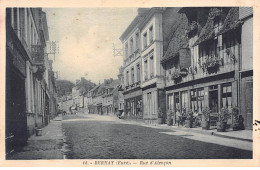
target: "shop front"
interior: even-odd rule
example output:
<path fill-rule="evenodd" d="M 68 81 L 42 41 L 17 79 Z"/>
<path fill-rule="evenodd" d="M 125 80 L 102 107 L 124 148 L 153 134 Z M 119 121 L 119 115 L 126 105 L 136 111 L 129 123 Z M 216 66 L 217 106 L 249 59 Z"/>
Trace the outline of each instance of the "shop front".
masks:
<path fill-rule="evenodd" d="M 146 123 L 151 124 L 157 124 L 158 122 L 159 112 L 162 112 L 163 117 L 161 118 L 165 119 L 166 118 L 166 114 L 165 107 L 166 109 L 165 102 L 166 104 L 165 97 L 165 92 L 163 89 L 159 89 L 156 87 L 152 88 L 150 88 L 146 90 L 143 91 L 144 109 L 144 119 Z"/>
<path fill-rule="evenodd" d="M 143 118 L 143 109 L 142 92 L 140 88 L 139 90 L 131 93 L 125 94 L 124 95 L 124 109 L 128 120 L 129 119 L 135 119 L 142 120 Z"/>
<path fill-rule="evenodd" d="M 172 111 L 173 115 L 173 123 L 177 125 L 177 120 L 176 113 L 179 112 L 185 118 L 187 110 L 191 110 L 197 117 L 201 122 L 203 109 L 207 107 L 211 110 L 211 126 L 215 126 L 218 118 L 218 113 L 220 112 L 221 108 L 225 107 L 229 109 L 230 113 L 233 107 L 237 107 L 238 105 L 237 81 L 231 80 L 233 79 L 229 79 L 225 81 L 207 82 L 209 83 L 193 84 L 193 85 L 180 88 L 172 90 L 166 90 L 167 106 L 167 110 Z M 228 125 L 232 124 L 232 114 L 228 121 Z"/>

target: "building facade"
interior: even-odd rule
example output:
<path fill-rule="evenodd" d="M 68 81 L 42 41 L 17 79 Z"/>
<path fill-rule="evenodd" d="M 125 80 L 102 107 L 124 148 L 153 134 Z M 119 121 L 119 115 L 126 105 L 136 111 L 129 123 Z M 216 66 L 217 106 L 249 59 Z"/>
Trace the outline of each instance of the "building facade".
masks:
<path fill-rule="evenodd" d="M 102 104 L 103 114 L 108 115 L 117 115 L 119 111 L 119 97 L 118 99 L 120 85 L 118 80 L 109 79 L 104 81 L 104 93 L 102 97 L 103 97 L 103 102 Z"/>
<path fill-rule="evenodd" d="M 141 8 L 142 9 L 138 9 L 138 14 L 135 18 L 123 33 L 120 38 L 121 42 L 123 43 L 124 49 L 124 61 L 122 70 L 123 74 L 124 82 L 124 93 L 123 91 L 124 99 L 124 111 L 128 119 L 143 119 L 143 101 L 141 85 L 142 73 L 141 47 L 141 31 L 139 27 L 146 14 L 148 13 L 149 9 L 145 9 Z"/>
<path fill-rule="evenodd" d="M 118 114 L 121 115 L 124 111 L 124 94 L 123 96 L 124 90 L 124 68 L 121 66 L 119 69 L 118 79 L 119 81 L 118 97 Z"/>
<path fill-rule="evenodd" d="M 124 89 L 125 107 L 124 109 L 127 115 L 131 115 L 138 116 L 146 122 L 149 123 L 157 123 L 158 114 L 159 110 L 164 113 L 166 112 L 165 89 L 165 69 L 161 64 L 161 59 L 169 45 L 174 30 L 181 29 L 179 25 L 175 24 L 177 18 L 182 20 L 184 17 L 178 13 L 179 8 L 156 8 L 144 9 L 140 8 L 138 11 L 138 15 L 132 22 L 124 32 L 120 38 L 123 44 L 125 53 L 124 54 Z M 138 37 L 139 41 L 138 42 L 136 37 Z"/>
<path fill-rule="evenodd" d="M 207 107 L 211 110 L 212 114 L 217 116 L 221 108 L 226 107 L 230 110 L 234 107 L 239 107 L 240 111 L 246 122 L 252 122 L 251 116 L 252 112 L 252 95 L 252 67 L 252 63 L 246 64 L 250 68 L 243 70 L 246 72 L 244 77 L 247 82 L 246 85 L 243 82 L 241 68 L 243 68 L 243 44 L 241 40 L 241 31 L 245 25 L 239 18 L 239 14 L 240 8 L 236 7 L 230 8 L 226 7 L 215 8 L 181 8 L 178 13 L 185 14 L 187 20 L 179 21 L 184 25 L 188 25 L 186 32 L 175 30 L 172 41 L 163 57 L 161 62 L 166 71 L 165 74 L 166 80 L 165 85 L 167 104 L 167 109 L 174 112 L 178 111 L 183 113 L 185 110 L 190 109 L 194 112 L 201 114 L 203 109 Z M 241 84 L 250 87 L 248 91 L 247 101 L 250 100 L 247 113 L 243 111 L 244 107 L 239 96 L 243 94 Z M 252 50 L 246 50 L 245 58 L 252 58 Z M 231 124 L 233 120 L 232 117 L 228 120 L 228 124 Z M 179 41 L 184 43 L 179 46 L 175 46 Z M 249 123 L 246 123 L 246 128 L 250 128 Z M 252 44 L 244 48 L 252 48 Z M 249 40 L 244 40 L 251 42 L 249 37 Z"/>
<path fill-rule="evenodd" d="M 241 30 L 241 58 L 240 60 L 241 62 L 239 70 L 239 81 L 240 79 L 239 86 L 239 96 L 240 110 L 243 115 L 245 120 L 245 124 L 246 128 L 251 129 L 252 129 L 253 115 L 253 8 L 251 7 L 240 7 L 239 10 L 239 19 L 244 22 L 243 23 Z"/>
<path fill-rule="evenodd" d="M 159 116 L 159 112 L 166 113 L 165 89 L 164 91 L 165 83 L 165 71 L 160 62 L 165 50 L 168 45 L 172 31 L 177 28 L 174 27 L 175 19 L 174 20 L 178 8 L 151 8 L 139 27 L 141 31 L 141 43 L 142 73 L 142 77 L 141 86 L 143 94 L 143 105 L 144 115 L 143 117 L 145 121 L 152 124 L 157 123 L 157 119 Z"/>
<path fill-rule="evenodd" d="M 41 8 L 7 8 L 6 12 L 6 88 L 6 130 L 7 146 L 6 144 L 7 153 L 11 150 L 25 144 L 28 137 L 34 133 L 35 128 L 40 128 L 48 124 L 50 120 L 56 113 L 57 106 L 56 95 L 56 87 L 52 69 L 51 62 L 48 58 L 46 45 L 49 40 L 47 21 L 45 12 L 43 12 Z M 12 138 L 14 142 L 13 144 L 9 144 L 9 139 Z"/>

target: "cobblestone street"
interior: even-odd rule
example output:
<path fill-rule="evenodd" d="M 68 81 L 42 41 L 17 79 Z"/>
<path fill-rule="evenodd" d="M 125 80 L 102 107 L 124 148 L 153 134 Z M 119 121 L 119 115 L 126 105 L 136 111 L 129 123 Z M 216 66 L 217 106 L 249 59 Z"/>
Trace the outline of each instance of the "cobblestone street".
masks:
<path fill-rule="evenodd" d="M 174 131 L 165 129 L 148 127 L 132 124 L 123 123 L 113 118 L 109 120 L 105 119 L 107 117 L 100 116 L 94 117 L 91 115 L 70 115 L 64 117 L 63 124 L 63 128 L 65 132 L 66 140 L 69 150 L 67 157 L 69 159 L 196 159 L 227 159 L 252 158 L 252 151 L 243 150 L 236 148 L 224 146 L 216 144 L 203 142 L 198 140 L 188 139 L 194 135 L 188 134 L 181 134 L 176 131 L 176 136 Z M 213 137 L 212 140 L 223 140 L 219 137 Z M 200 140 L 204 138 L 211 138 L 206 136 L 200 136 Z"/>

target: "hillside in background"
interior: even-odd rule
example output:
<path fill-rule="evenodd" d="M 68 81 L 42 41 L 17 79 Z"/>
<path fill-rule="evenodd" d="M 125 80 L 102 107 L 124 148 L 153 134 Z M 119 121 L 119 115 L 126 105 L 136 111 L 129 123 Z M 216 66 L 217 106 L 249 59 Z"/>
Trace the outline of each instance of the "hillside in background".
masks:
<path fill-rule="evenodd" d="M 72 88 L 76 85 L 70 81 L 66 80 L 56 80 L 57 93 L 58 97 L 62 97 L 61 96 L 70 94 L 72 92 Z"/>

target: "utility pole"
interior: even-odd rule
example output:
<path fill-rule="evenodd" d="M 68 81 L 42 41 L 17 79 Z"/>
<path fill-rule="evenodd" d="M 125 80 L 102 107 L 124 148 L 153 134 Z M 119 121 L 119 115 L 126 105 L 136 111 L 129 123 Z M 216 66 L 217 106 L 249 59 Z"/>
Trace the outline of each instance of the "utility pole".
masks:
<path fill-rule="evenodd" d="M 49 41 L 48 44 L 49 42 L 49 47 L 47 53 L 47 55 L 51 54 L 54 55 L 54 60 L 55 62 L 55 58 L 56 54 L 59 54 L 59 46 L 58 41 Z"/>
<path fill-rule="evenodd" d="M 113 42 L 113 53 L 114 57 L 117 56 L 123 56 L 123 49 L 121 48 L 116 48 Z"/>

